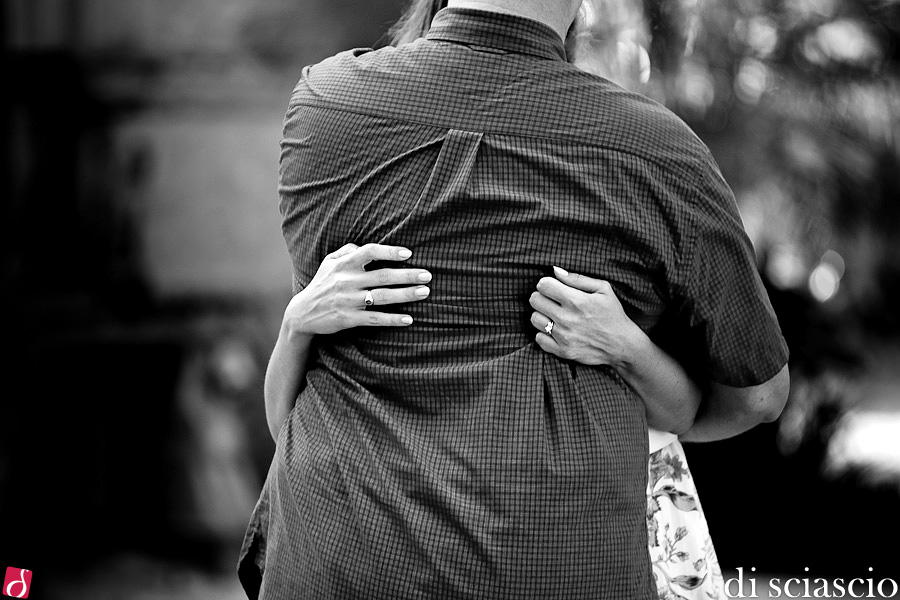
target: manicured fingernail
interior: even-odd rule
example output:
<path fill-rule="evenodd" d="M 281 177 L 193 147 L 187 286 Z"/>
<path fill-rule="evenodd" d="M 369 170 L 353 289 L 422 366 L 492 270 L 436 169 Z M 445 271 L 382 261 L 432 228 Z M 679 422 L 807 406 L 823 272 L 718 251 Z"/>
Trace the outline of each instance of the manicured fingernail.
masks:
<path fill-rule="evenodd" d="M 423 282 L 429 282 L 432 278 L 432 274 L 428 272 L 425 272 L 418 275 L 418 279 Z"/>
<path fill-rule="evenodd" d="M 553 268 L 557 276 L 562 276 L 564 277 L 569 275 L 569 273 L 565 270 L 557 266 L 554 266 Z"/>
<path fill-rule="evenodd" d="M 411 316 L 404 316 L 400 319 L 403 324 L 412 324 L 413 320 Z"/>
<path fill-rule="evenodd" d="M 424 297 L 428 296 L 430 292 L 429 288 L 425 286 L 421 286 L 417 288 L 416 287 L 415 293 L 417 296 Z"/>
<path fill-rule="evenodd" d="M 399 257 L 405 259 L 411 257 L 412 253 L 410 250 L 406 249 L 400 249 L 398 252 Z"/>

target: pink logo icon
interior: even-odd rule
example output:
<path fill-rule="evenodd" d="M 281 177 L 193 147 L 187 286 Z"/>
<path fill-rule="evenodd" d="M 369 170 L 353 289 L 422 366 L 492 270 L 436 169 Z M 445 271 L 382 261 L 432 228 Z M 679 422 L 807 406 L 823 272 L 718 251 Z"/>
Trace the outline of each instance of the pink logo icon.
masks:
<path fill-rule="evenodd" d="M 20 569 L 11 567 L 7 567 L 2 591 L 3 595 L 15 598 L 28 598 L 29 592 L 31 585 L 32 571 L 25 569 Z"/>

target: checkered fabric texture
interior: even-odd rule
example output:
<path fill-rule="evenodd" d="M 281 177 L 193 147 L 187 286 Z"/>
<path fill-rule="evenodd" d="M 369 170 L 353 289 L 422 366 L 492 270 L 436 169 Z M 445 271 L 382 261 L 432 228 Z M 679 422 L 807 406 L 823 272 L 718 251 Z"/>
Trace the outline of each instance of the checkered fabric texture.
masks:
<path fill-rule="evenodd" d="M 565 362 L 536 347 L 527 298 L 553 265 L 610 281 L 632 320 L 695 364 L 697 376 L 737 387 L 760 383 L 775 375 L 787 361 L 785 344 L 755 269 L 754 254 L 742 227 L 734 199 L 705 146 L 680 120 L 658 104 L 568 65 L 562 42 L 550 28 L 526 19 L 458 8 L 439 12 L 427 38 L 398 48 L 348 51 L 304 70 L 286 115 L 280 170 L 280 207 L 297 290 L 311 279 L 325 255 L 349 242 L 398 244 L 414 251 L 408 265 L 428 268 L 434 276 L 428 301 L 378 309 L 403 311 L 416 319 L 411 328 L 361 328 L 319 338 L 303 391 L 281 432 L 270 472 L 245 539 L 239 572 L 250 597 L 271 598 L 649 600 L 656 597 L 648 559 L 646 523 L 647 432 L 643 405 L 613 369 Z"/>

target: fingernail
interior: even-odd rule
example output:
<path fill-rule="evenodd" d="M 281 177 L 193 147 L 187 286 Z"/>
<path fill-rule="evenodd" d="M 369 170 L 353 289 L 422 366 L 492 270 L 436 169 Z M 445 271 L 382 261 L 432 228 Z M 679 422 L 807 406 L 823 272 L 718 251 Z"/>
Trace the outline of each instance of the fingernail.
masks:
<path fill-rule="evenodd" d="M 432 274 L 428 272 L 425 272 L 418 275 L 418 279 L 423 282 L 429 282 L 432 278 Z"/>
<path fill-rule="evenodd" d="M 564 277 L 569 275 L 569 273 L 565 270 L 557 266 L 554 266 L 553 268 L 557 276 L 562 276 Z"/>
<path fill-rule="evenodd" d="M 420 287 L 419 287 L 415 290 L 415 294 L 421 297 L 429 296 L 430 290 L 428 287 L 422 286 Z"/>
<path fill-rule="evenodd" d="M 401 322 L 404 324 L 412 324 L 413 320 L 412 317 L 408 316 L 405 316 L 401 317 Z"/>
<path fill-rule="evenodd" d="M 410 250 L 406 249 L 399 249 L 398 254 L 401 258 L 405 259 L 411 257 L 412 253 Z"/>

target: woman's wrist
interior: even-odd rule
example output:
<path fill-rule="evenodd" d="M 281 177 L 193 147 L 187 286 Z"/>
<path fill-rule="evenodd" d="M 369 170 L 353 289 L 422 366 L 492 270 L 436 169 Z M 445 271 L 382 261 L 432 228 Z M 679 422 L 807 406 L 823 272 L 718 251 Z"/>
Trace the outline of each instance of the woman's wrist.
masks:
<path fill-rule="evenodd" d="M 285 309 L 282 320 L 281 329 L 279 335 L 284 340 L 293 344 L 303 343 L 307 343 L 314 337 L 314 332 L 310 330 L 308 315 L 304 308 L 309 306 L 308 292 L 308 288 L 301 291 L 292 298 Z"/>
<path fill-rule="evenodd" d="M 633 374 L 638 371 L 641 364 L 647 361 L 655 347 L 649 337 L 638 326 L 632 326 L 627 335 L 623 336 L 619 354 L 616 358 L 615 364 L 611 365 L 623 376 Z"/>
<path fill-rule="evenodd" d="M 314 336 L 302 319 L 285 315 L 283 319 L 280 333 L 280 337 L 293 345 L 300 344 L 305 344 L 310 342 Z"/>

